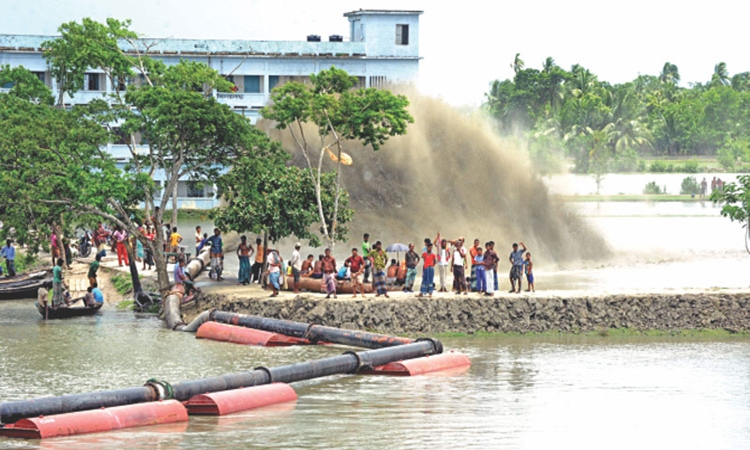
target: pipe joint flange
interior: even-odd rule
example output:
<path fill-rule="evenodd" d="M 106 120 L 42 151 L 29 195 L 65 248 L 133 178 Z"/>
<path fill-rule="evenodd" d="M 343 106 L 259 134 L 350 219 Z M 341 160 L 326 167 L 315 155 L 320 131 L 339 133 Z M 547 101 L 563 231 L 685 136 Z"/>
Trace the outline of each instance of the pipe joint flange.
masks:
<path fill-rule="evenodd" d="M 160 381 L 154 378 L 147 380 L 144 386 L 150 387 L 156 392 L 158 396 L 158 400 L 168 400 L 174 398 L 174 392 L 171 384 L 165 381 Z"/>
<path fill-rule="evenodd" d="M 366 353 L 362 354 L 351 351 L 343 352 L 344 355 L 351 355 L 355 357 L 357 361 L 357 367 L 353 373 L 358 373 L 362 370 L 369 369 L 373 369 L 372 364 L 369 357 Z"/>
<path fill-rule="evenodd" d="M 438 340 L 433 338 L 420 338 L 415 341 L 418 342 L 427 341 L 432 343 L 434 354 L 442 354 L 444 350 L 442 343 Z"/>
<path fill-rule="evenodd" d="M 311 339 L 310 336 L 312 335 L 312 331 L 313 327 L 315 327 L 318 325 L 310 323 L 312 324 L 308 324 L 308 325 L 302 337 L 302 339 L 306 339 L 310 342 L 317 342 L 317 340 Z"/>
<path fill-rule="evenodd" d="M 263 366 L 259 366 L 259 367 L 254 368 L 254 371 L 262 371 L 266 373 L 268 377 L 269 381 L 269 384 L 274 383 L 274 381 L 272 373 L 268 368 Z"/>

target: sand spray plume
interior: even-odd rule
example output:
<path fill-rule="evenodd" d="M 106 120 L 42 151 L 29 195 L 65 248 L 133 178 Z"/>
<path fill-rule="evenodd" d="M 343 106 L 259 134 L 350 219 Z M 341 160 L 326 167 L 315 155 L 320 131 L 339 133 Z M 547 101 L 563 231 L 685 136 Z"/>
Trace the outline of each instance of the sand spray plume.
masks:
<path fill-rule="evenodd" d="M 604 259 L 610 252 L 605 241 L 578 216 L 552 197 L 523 152 L 499 138 L 486 121 L 478 117 L 468 117 L 444 103 L 409 90 L 403 93 L 411 100 L 410 110 L 416 121 L 409 126 L 407 135 L 391 139 L 377 152 L 353 142 L 346 142 L 343 149 L 353 158 L 353 165 L 343 168 L 343 183 L 350 194 L 352 207 L 357 211 L 350 226 L 349 243 L 359 243 L 364 232 L 369 232 L 374 240 L 382 240 L 385 245 L 395 242 L 415 242 L 420 248 L 423 238 L 434 238 L 437 231 L 450 240 L 464 235 L 470 245 L 475 237 L 483 242 L 494 240 L 502 258 L 512 243 L 521 240 L 527 244 L 536 258 L 548 265 L 566 265 L 574 261 Z M 278 132 L 270 123 L 262 121 L 258 125 L 268 131 L 274 139 L 282 139 L 284 147 L 294 154 L 294 163 L 304 167 L 304 162 L 288 132 Z M 333 162 L 326 158 L 324 164 L 333 169 Z M 351 245 L 340 244 L 337 250 L 348 249 Z"/>

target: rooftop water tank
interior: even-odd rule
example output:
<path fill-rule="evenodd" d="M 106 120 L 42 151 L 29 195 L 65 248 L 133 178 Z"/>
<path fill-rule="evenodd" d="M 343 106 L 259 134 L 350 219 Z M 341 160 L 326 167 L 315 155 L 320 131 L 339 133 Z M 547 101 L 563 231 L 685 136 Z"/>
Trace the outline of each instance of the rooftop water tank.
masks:
<path fill-rule="evenodd" d="M 308 35 L 307 38 L 307 42 L 319 42 L 321 41 L 321 37 L 318 35 Z"/>
<path fill-rule="evenodd" d="M 343 42 L 343 37 L 340 35 L 330 35 L 329 37 L 329 41 L 332 42 Z"/>

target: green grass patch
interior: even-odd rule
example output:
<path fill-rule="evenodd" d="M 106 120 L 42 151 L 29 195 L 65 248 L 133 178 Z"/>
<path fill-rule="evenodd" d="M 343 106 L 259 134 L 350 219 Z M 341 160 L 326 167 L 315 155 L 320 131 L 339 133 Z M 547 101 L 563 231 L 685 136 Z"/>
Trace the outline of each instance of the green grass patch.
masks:
<path fill-rule="evenodd" d="M 42 269 L 42 263 L 36 255 L 29 254 L 24 252 L 18 252 L 18 255 L 14 262 L 15 262 L 15 268 L 17 273 L 34 272 Z"/>
<path fill-rule="evenodd" d="M 120 301 L 116 306 L 116 310 L 133 310 L 135 304 L 133 300 L 122 300 L 124 301 Z"/>
<path fill-rule="evenodd" d="M 130 292 L 132 292 L 133 287 L 132 280 L 130 276 L 122 273 L 118 273 L 112 276 L 111 280 L 117 292 L 121 295 L 125 295 Z"/>

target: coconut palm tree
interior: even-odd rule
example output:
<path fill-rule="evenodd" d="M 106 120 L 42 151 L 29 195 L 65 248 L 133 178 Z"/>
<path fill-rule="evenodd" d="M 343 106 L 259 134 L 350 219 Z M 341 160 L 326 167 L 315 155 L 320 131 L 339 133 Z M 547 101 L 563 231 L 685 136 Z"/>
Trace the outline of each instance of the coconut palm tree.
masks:
<path fill-rule="evenodd" d="M 524 61 L 520 58 L 520 53 L 516 53 L 514 59 L 513 63 L 510 65 L 513 69 L 516 74 L 522 70 L 524 69 L 525 65 Z"/>
<path fill-rule="evenodd" d="M 678 68 L 676 65 L 669 62 L 666 62 L 664 65 L 659 77 L 659 78 L 663 83 L 678 84 L 680 80 L 680 77 Z"/>
<path fill-rule="evenodd" d="M 714 72 L 711 79 L 710 86 L 713 87 L 722 86 L 726 86 L 730 84 L 730 80 L 729 75 L 727 69 L 726 63 L 721 62 L 714 66 Z"/>

